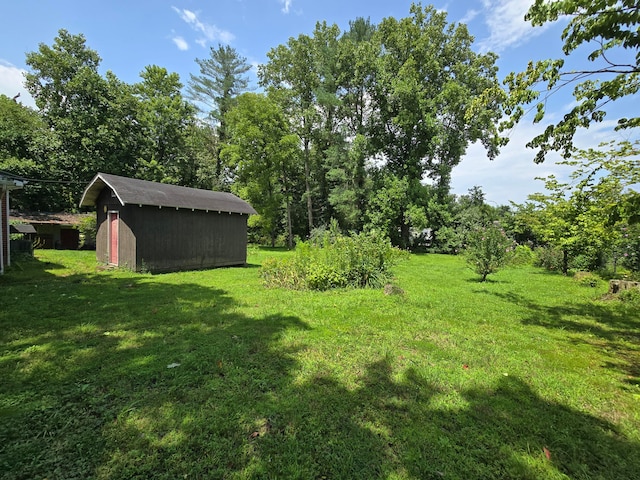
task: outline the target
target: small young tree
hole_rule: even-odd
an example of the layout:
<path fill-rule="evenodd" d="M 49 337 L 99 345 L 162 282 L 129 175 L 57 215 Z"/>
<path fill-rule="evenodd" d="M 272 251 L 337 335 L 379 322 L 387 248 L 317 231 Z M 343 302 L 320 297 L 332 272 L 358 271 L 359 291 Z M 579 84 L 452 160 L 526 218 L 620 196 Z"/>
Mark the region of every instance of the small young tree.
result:
<path fill-rule="evenodd" d="M 498 223 L 493 223 L 487 226 L 479 228 L 471 232 L 468 237 L 468 242 L 466 250 L 466 257 L 467 263 L 477 274 L 481 276 L 481 281 L 485 281 L 488 275 L 496 272 L 508 262 L 513 250 L 514 242 L 507 236 Z"/>

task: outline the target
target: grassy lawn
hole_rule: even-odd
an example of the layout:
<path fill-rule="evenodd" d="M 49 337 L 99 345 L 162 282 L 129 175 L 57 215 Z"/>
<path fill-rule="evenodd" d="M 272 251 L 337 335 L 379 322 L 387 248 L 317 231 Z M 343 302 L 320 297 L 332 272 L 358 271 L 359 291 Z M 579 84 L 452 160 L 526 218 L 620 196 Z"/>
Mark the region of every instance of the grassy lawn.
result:
<path fill-rule="evenodd" d="M 18 261 L 0 280 L 0 477 L 4 479 L 141 478 L 455 479 L 521 478 L 640 479 L 640 312 L 627 304 L 599 299 L 607 288 L 604 282 L 597 288 L 582 287 L 572 279 L 531 268 L 507 269 L 480 283 L 460 258 L 434 255 L 414 256 L 396 268 L 397 282 L 405 294 L 387 296 L 379 290 L 339 290 L 320 293 L 263 289 L 257 267 L 266 257 L 285 253 L 251 248 L 248 267 L 159 275 L 97 270 L 93 252 L 37 251 L 37 261 Z"/>

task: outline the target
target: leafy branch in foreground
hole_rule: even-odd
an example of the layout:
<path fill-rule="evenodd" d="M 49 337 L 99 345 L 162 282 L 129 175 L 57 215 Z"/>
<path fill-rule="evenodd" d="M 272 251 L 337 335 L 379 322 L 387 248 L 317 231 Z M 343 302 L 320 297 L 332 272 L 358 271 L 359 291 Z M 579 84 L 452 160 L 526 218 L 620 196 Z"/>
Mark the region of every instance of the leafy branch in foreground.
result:
<path fill-rule="evenodd" d="M 566 67 L 564 59 L 530 62 L 526 70 L 520 73 L 511 72 L 505 79 L 508 93 L 505 103 L 505 112 L 509 118 L 500 125 L 502 131 L 510 128 L 526 114 L 523 106 L 531 105 L 536 111 L 533 123 L 539 123 L 544 117 L 547 100 L 557 91 L 570 85 L 575 85 L 573 92 L 576 104 L 557 124 L 549 124 L 543 133 L 533 138 L 526 146 L 539 149 L 535 158 L 535 163 L 542 163 L 549 151 L 560 151 L 564 158 L 572 156 L 573 138 L 578 128 L 586 128 L 593 122 L 601 122 L 606 116 L 605 105 L 636 93 L 640 90 L 640 8 L 636 0 L 603 0 L 596 2 L 589 0 L 536 0 L 524 18 L 537 27 L 566 16 L 570 19 L 562 34 L 564 56 L 568 56 L 581 46 L 597 46 L 587 57 L 593 64 L 592 68 L 573 70 Z M 619 118 L 616 129 L 626 129 L 640 126 L 640 116 L 629 118 Z"/>

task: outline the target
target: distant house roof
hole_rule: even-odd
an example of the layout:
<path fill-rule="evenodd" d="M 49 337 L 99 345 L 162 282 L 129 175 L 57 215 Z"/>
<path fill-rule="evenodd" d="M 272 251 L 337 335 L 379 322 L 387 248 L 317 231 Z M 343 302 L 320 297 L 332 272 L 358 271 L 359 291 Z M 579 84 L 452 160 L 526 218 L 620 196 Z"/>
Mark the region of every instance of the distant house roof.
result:
<path fill-rule="evenodd" d="M 10 190 L 18 188 L 22 188 L 24 186 L 24 182 L 17 180 L 13 178 L 8 178 L 8 177 L 4 175 L 0 175 L 0 187 L 2 187 L 2 190 Z"/>
<path fill-rule="evenodd" d="M 9 220 L 31 224 L 40 225 L 48 224 L 53 225 L 64 225 L 72 226 L 79 225 L 83 219 L 92 217 L 91 214 L 76 214 L 61 212 L 57 213 L 43 212 L 21 212 L 11 211 L 10 213 Z"/>
<path fill-rule="evenodd" d="M 29 224 L 11 224 L 10 227 L 10 233 L 25 234 L 33 234 L 37 233 L 33 225 Z"/>
<path fill-rule="evenodd" d="M 110 187 L 123 207 L 128 204 L 178 208 L 246 214 L 253 214 L 257 213 L 250 204 L 230 193 L 205 190 L 129 178 L 110 174 L 98 173 L 85 189 L 80 202 L 80 207 L 94 206 L 101 191 L 106 187 Z"/>

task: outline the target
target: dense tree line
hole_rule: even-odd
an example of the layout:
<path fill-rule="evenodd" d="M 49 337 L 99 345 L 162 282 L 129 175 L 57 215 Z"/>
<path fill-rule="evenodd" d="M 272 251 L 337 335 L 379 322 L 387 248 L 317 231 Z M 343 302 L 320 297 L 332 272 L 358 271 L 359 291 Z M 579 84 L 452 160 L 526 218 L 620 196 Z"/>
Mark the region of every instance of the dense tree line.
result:
<path fill-rule="evenodd" d="M 362 17 L 351 22 L 349 30 L 342 33 L 337 26 L 319 22 L 311 35 L 300 35 L 268 52 L 269 61 L 259 69 L 259 79 L 269 103 L 282 111 L 291 133 L 298 138 L 299 152 L 289 157 L 290 171 L 286 188 L 299 208 L 293 210 L 293 234 L 304 236 L 334 218 L 343 230 L 379 229 L 397 245 L 409 247 L 413 238 L 428 225 L 436 230 L 443 225 L 440 210 L 446 209 L 449 198 L 451 170 L 459 163 L 469 144 L 479 140 L 485 146 L 489 157 L 495 156 L 501 142 L 495 127 L 501 113 L 499 103 L 488 105 L 474 115 L 468 114 L 472 101 L 483 92 L 498 85 L 494 54 L 476 54 L 471 48 L 473 40 L 465 25 L 447 24 L 445 13 L 415 4 L 405 19 L 386 18 L 377 26 Z M 229 141 L 230 147 L 238 147 L 238 139 L 247 136 L 246 125 L 236 118 Z M 263 175 L 274 175 L 267 169 L 262 169 Z"/>
<path fill-rule="evenodd" d="M 407 19 L 386 18 L 378 26 L 363 18 L 353 20 L 347 32 L 322 21 L 310 35 L 302 34 L 268 52 L 269 61 L 258 71 L 262 93 L 247 93 L 247 63 L 231 46 L 212 47 L 210 58 L 196 60 L 201 74 L 191 76 L 185 99 L 178 75 L 151 64 L 141 72 L 139 82 L 129 86 L 110 72 L 99 74 L 100 55 L 86 45 L 84 36 L 61 30 L 51 46 L 42 43 L 37 51 L 27 54 L 26 84 L 39 109 L 34 112 L 3 98 L 2 108 L 20 118 L 11 124 L 14 134 L 5 131 L 0 169 L 22 177 L 51 182 L 33 182 L 15 196 L 18 209 L 74 209 L 84 185 L 98 171 L 203 188 L 231 189 L 254 203 L 261 215 L 253 221 L 260 234 L 273 243 L 282 238 L 305 237 L 334 217 L 344 230 L 380 229 L 397 244 L 408 247 L 413 234 L 427 226 L 443 226 L 440 211 L 449 201 L 449 176 L 470 142 L 481 141 L 493 157 L 500 142 L 494 126 L 501 112 L 498 103 L 484 107 L 481 114 L 468 115 L 469 105 L 476 96 L 497 85 L 495 54 L 475 54 L 466 26 L 447 23 L 445 13 L 414 4 Z M 21 140 L 20 149 L 9 136 L 16 134 Z"/>
<path fill-rule="evenodd" d="M 41 44 L 38 51 L 27 54 L 26 61 L 31 70 L 26 76 L 26 86 L 36 102 L 37 110 L 33 111 L 4 97 L 0 98 L 3 126 L 0 141 L 0 170 L 31 180 L 25 188 L 14 195 L 15 207 L 28 210 L 76 210 L 80 195 L 87 182 L 99 171 L 158 181 L 208 188 L 213 185 L 208 151 L 214 138 L 206 125 L 198 121 L 194 107 L 183 99 L 178 75 L 158 66 L 147 66 L 140 74 L 141 81 L 132 85 L 121 82 L 111 71 L 102 76 L 98 70 L 101 60 L 97 52 L 87 47 L 83 35 L 73 35 L 61 29 L 52 46 Z"/>
<path fill-rule="evenodd" d="M 14 207 L 26 210 L 75 210 L 83 187 L 99 171 L 200 188 L 230 190 L 251 202 L 260 214 L 249 220 L 254 241 L 293 245 L 295 237 L 304 238 L 334 220 L 342 231 L 378 230 L 401 247 L 417 247 L 452 253 L 462 251 L 474 229 L 498 222 L 520 243 L 551 246 L 564 253 L 562 270 L 581 255 L 594 265 L 605 245 L 619 245 L 624 231 L 637 223 L 638 195 L 630 189 L 637 180 L 637 144 L 613 146 L 606 152 L 577 152 L 576 189 L 547 178 L 547 194 L 535 194 L 524 205 L 488 206 L 480 186 L 459 197 L 450 194 L 451 173 L 471 143 L 480 142 L 491 159 L 506 141 L 499 133 L 522 119 L 525 105 L 541 99 L 535 122 L 544 118 L 544 95 L 533 87 L 547 81 L 549 91 L 602 72 L 595 69 L 576 77 L 562 69 L 563 61 L 538 62 L 522 73 L 507 75 L 504 89 L 497 80 L 496 54 L 476 54 L 466 25 L 447 22 L 446 13 L 414 3 L 406 19 L 385 18 L 377 25 L 362 17 L 351 22 L 347 31 L 320 21 L 314 29 L 268 51 L 268 61 L 258 69 L 259 92 L 248 93 L 248 63 L 230 46 L 211 48 L 209 58 L 195 60 L 200 74 L 191 76 L 185 91 L 178 75 L 156 65 L 146 66 L 136 84 L 123 83 L 111 72 L 99 74 L 100 56 L 86 45 L 84 36 L 61 30 L 53 43 L 28 54 L 26 84 L 38 107 L 34 111 L 0 95 L 0 171 L 35 181 L 14 195 Z M 527 16 L 538 25 L 564 14 L 573 14 L 563 35 L 567 55 L 584 42 L 601 41 L 589 58 L 608 61 L 609 49 L 638 52 L 637 34 L 627 25 L 638 10 L 634 3 L 607 1 L 597 5 L 579 0 L 572 2 L 535 2 Z M 552 149 L 576 155 L 571 146 L 576 129 L 603 118 L 602 104 L 638 91 L 638 55 L 626 65 L 608 64 L 609 82 L 587 81 L 576 86 L 577 107 L 563 120 L 532 141 L 531 146 L 539 147 L 538 162 Z M 638 119 L 621 119 L 620 127 L 635 128 Z M 617 23 L 622 28 L 602 30 Z"/>

